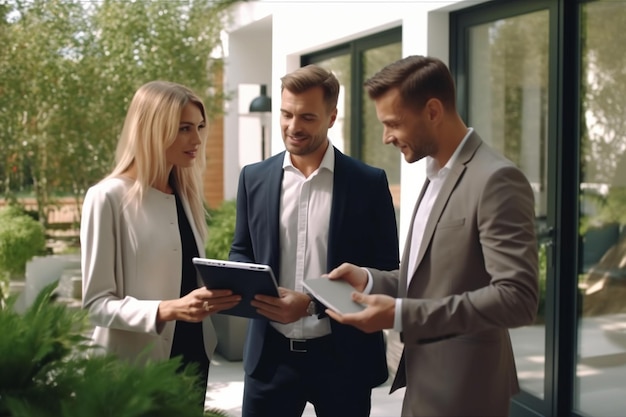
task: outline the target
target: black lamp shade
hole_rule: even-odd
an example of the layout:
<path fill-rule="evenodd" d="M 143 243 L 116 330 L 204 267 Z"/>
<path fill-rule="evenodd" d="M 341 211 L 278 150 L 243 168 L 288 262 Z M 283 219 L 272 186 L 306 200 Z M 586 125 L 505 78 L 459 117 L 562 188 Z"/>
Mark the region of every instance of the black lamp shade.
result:
<path fill-rule="evenodd" d="M 266 85 L 260 85 L 260 96 L 254 98 L 250 104 L 249 108 L 249 112 L 253 113 L 254 112 L 271 112 L 271 98 L 267 96 L 267 90 Z"/>

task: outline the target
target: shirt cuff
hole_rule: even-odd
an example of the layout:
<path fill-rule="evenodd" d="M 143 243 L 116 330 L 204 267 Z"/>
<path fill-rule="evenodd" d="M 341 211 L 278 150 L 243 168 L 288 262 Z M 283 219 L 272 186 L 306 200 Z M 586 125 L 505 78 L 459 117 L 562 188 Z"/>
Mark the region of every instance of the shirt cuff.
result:
<path fill-rule="evenodd" d="M 398 332 L 402 332 L 402 300 L 401 298 L 397 298 L 396 300 L 395 298 L 395 305 L 394 324 L 393 329 Z"/>

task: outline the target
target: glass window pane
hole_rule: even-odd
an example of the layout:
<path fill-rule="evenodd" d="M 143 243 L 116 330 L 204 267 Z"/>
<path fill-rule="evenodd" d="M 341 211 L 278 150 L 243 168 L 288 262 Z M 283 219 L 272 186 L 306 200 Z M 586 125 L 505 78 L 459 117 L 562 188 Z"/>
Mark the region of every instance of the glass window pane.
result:
<path fill-rule="evenodd" d="M 528 178 L 535 192 L 535 209 L 539 228 L 547 214 L 547 172 L 548 80 L 549 12 L 544 10 L 474 26 L 470 29 L 469 64 L 469 85 L 468 122 L 485 141 L 500 151 L 520 167 Z M 539 246 L 541 298 L 539 312 L 535 325 L 512 330 L 511 334 L 520 384 L 522 389 L 540 398 L 544 398 L 545 354 L 545 333 L 544 316 L 545 284 L 547 277 L 545 247 Z"/>
<path fill-rule="evenodd" d="M 351 54 L 343 54 L 334 57 L 320 60 L 313 60 L 316 64 L 333 71 L 340 82 L 341 88 L 338 106 L 338 116 L 335 125 L 329 132 L 332 143 L 345 153 L 354 156 L 371 165 L 384 169 L 388 177 L 390 188 L 396 209 L 396 216 L 399 220 L 401 156 L 394 147 L 384 146 L 382 142 L 382 125 L 377 119 L 373 102 L 369 99 L 363 90 L 353 95 L 351 88 Z M 366 48 L 361 54 L 359 60 L 360 67 L 355 70 L 360 72 L 364 81 L 388 64 L 401 58 L 401 42 L 395 42 L 379 47 Z M 361 96 L 361 116 L 362 138 L 352 138 L 360 141 L 359 146 L 352 145 L 351 118 L 351 103 L 354 96 L 357 101 Z M 353 155 L 354 148 L 359 149 L 359 155 Z"/>
<path fill-rule="evenodd" d="M 597 416 L 621 416 L 626 408 L 626 280 L 626 73 L 626 59 L 622 46 L 626 40 L 626 3 L 622 1 L 598 1 L 581 5 L 582 72 L 581 77 L 581 148 L 579 249 L 579 286 L 582 302 L 579 310 L 577 382 L 575 389 L 575 407 L 587 414 Z"/>
<path fill-rule="evenodd" d="M 401 155 L 395 147 L 382 145 L 382 135 L 383 127 L 377 118 L 374 104 L 364 92 L 363 94 L 362 106 L 363 112 L 362 125 L 362 160 L 367 163 L 384 169 L 387 174 L 396 209 L 399 210 L 400 198 L 400 183 Z M 402 49 L 401 43 L 398 42 L 375 48 L 369 49 L 362 53 L 362 75 L 364 80 L 370 77 L 387 65 L 401 58 Z"/>
<path fill-rule="evenodd" d="M 338 114 L 334 126 L 330 129 L 328 134 L 332 144 L 344 153 L 350 155 L 351 144 L 350 140 L 351 136 L 350 122 L 351 118 L 350 109 L 350 104 L 352 99 L 351 84 L 351 77 L 350 54 L 344 54 L 327 59 L 316 61 L 315 64 L 333 72 L 337 78 L 340 84 L 340 92 L 337 106 Z"/>

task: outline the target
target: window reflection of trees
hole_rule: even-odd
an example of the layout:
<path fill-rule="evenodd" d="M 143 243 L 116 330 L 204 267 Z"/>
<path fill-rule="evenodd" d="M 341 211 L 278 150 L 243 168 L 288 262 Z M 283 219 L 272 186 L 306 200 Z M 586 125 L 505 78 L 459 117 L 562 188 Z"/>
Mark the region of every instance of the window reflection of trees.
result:
<path fill-rule="evenodd" d="M 534 325 L 512 330 L 511 334 L 521 385 L 524 390 L 540 398 L 544 398 L 545 318 L 547 267 L 548 263 L 546 249 L 551 242 L 550 228 L 546 222 L 548 193 L 547 184 L 547 136 L 548 116 L 549 14 L 547 10 L 542 10 L 474 26 L 470 28 L 469 81 L 468 124 L 474 127 L 484 140 L 520 167 L 528 178 L 534 190 L 537 232 L 541 242 L 538 246 L 540 299 L 537 318 Z"/>
<path fill-rule="evenodd" d="M 472 75 L 470 86 L 469 122 L 487 142 L 499 150 L 521 168 L 527 176 L 535 191 L 537 216 L 546 216 L 547 207 L 546 184 L 548 97 L 548 49 L 548 11 L 540 11 L 517 17 L 503 19 L 473 28 L 472 36 L 476 45 L 488 43 L 490 47 L 472 51 L 470 67 L 482 69 Z"/>
<path fill-rule="evenodd" d="M 547 211 L 547 147 L 549 38 L 548 27 L 549 13 L 544 10 L 472 27 L 472 44 L 478 46 L 488 44 L 488 48 L 482 47 L 474 48 L 470 57 L 470 102 L 468 108 L 470 125 L 475 127 L 484 140 L 500 151 L 524 171 L 535 191 L 535 210 L 539 230 L 543 230 Z M 542 262 L 540 274 L 541 299 L 537 323 L 544 323 L 546 263 Z M 545 260 L 545 246 L 540 247 L 540 259 Z"/>
<path fill-rule="evenodd" d="M 581 243 L 581 287 L 584 292 L 583 315 L 593 315 L 626 312 L 626 305 L 623 301 L 626 294 L 626 235 L 624 226 L 626 222 L 626 102 L 625 88 L 626 84 L 626 57 L 621 51 L 622 42 L 626 41 L 626 34 L 622 29 L 626 23 L 626 15 L 623 2 L 595 2 L 582 8 L 582 24 L 583 30 L 582 47 L 581 102 L 581 221 L 580 225 Z"/>

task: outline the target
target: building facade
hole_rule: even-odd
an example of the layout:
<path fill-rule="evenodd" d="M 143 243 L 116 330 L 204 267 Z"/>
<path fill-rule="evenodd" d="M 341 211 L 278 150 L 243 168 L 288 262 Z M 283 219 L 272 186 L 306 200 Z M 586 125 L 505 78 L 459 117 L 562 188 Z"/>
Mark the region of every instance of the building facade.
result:
<path fill-rule="evenodd" d="M 459 110 L 466 123 L 476 129 L 482 137 L 521 167 L 534 187 L 541 268 L 542 300 L 536 324 L 511 331 L 522 391 L 515 399 L 512 416 L 622 416 L 626 407 L 626 209 L 626 136 L 624 132 L 626 101 L 626 58 L 621 49 L 626 21 L 626 2 L 615 0 L 370 1 L 332 0 L 322 2 L 293 0 L 288 2 L 262 1 L 240 2 L 231 7 L 232 20 L 224 34 L 225 50 L 224 88 L 229 95 L 223 125 L 223 198 L 235 198 L 239 171 L 243 165 L 261 159 L 261 133 L 266 128 L 269 155 L 283 150 L 279 121 L 280 76 L 309 62 L 324 65 L 336 72 L 342 85 L 338 122 L 329 132 L 332 143 L 341 150 L 387 171 L 398 212 L 401 248 L 407 231 L 412 209 L 425 177 L 425 163 L 406 164 L 395 149 L 386 149 L 381 142 L 381 129 L 361 86 L 363 80 L 388 63 L 405 56 L 417 54 L 438 56 L 449 65 L 456 80 Z M 249 102 L 258 95 L 260 85 L 266 85 L 269 96 L 276 98 L 266 120 L 248 111 Z"/>

